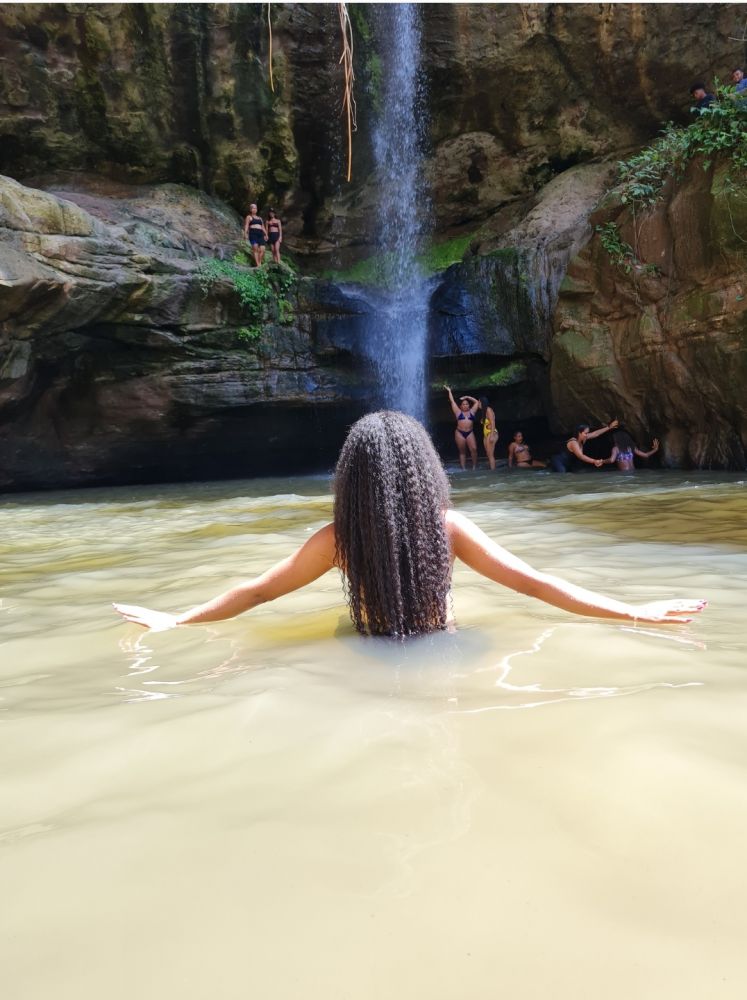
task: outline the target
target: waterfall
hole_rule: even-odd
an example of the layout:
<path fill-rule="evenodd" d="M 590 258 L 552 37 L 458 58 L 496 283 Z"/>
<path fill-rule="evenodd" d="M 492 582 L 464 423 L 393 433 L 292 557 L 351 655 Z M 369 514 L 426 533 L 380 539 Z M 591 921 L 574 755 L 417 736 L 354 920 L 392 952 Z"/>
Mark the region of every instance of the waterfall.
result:
<path fill-rule="evenodd" d="M 420 73 L 420 11 L 416 4 L 395 4 L 379 5 L 374 16 L 382 68 L 379 110 L 372 135 L 376 171 L 381 197 L 372 221 L 376 227 L 384 291 L 370 302 L 373 312 L 368 326 L 365 352 L 374 366 L 379 392 L 378 405 L 402 410 L 422 420 L 426 411 L 426 359 L 429 286 L 415 260 L 430 212 L 422 175 L 422 152 L 425 124 L 425 110 Z"/>

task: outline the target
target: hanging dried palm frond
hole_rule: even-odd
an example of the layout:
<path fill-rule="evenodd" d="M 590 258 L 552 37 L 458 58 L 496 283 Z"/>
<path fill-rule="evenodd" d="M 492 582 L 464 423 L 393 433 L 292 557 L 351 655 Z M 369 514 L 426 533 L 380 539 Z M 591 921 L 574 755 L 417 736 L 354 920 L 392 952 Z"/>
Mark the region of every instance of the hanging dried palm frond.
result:
<path fill-rule="evenodd" d="M 272 36 L 271 13 L 271 3 L 267 2 L 267 17 L 269 41 L 269 53 L 268 57 L 269 71 L 269 81 L 271 90 L 274 94 L 274 87 L 272 63 L 272 45 L 273 41 Z"/>
<path fill-rule="evenodd" d="M 343 109 L 347 122 L 347 152 L 348 156 L 347 181 L 351 181 L 352 171 L 352 133 L 357 129 L 356 114 L 356 106 L 353 91 L 354 78 L 353 65 L 353 31 L 346 3 L 339 3 L 338 7 L 342 40 L 342 53 L 339 61 L 343 67 L 344 80 Z"/>

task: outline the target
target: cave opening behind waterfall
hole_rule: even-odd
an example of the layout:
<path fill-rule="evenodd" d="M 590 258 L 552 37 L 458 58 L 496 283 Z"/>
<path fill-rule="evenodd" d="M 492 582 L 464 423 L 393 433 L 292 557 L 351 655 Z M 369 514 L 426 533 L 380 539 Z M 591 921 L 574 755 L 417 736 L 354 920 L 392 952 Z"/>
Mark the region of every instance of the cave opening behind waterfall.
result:
<path fill-rule="evenodd" d="M 435 444 L 446 465 L 451 466 L 458 462 L 454 436 L 455 422 L 444 386 L 449 384 L 457 402 L 461 396 L 486 397 L 495 412 L 499 440 L 496 446 L 495 455 L 499 467 L 506 462 L 508 446 L 517 430 L 521 430 L 532 448 L 534 458 L 546 460 L 557 451 L 563 439 L 550 429 L 548 375 L 546 362 L 536 356 L 509 357 L 481 354 L 431 358 L 429 377 L 428 424 Z M 481 414 L 478 414 L 475 430 L 478 446 L 478 468 L 487 468 L 482 439 Z"/>

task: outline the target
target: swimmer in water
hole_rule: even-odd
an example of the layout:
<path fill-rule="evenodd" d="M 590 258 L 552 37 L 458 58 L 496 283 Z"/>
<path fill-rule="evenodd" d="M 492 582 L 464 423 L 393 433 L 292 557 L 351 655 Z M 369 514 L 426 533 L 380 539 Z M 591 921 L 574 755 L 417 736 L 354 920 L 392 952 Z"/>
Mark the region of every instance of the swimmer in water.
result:
<path fill-rule="evenodd" d="M 545 468 L 547 463 L 533 459 L 528 445 L 524 441 L 523 433 L 520 430 L 514 433 L 513 439 L 508 448 L 508 464 L 509 468 L 515 467 L 520 468 Z"/>
<path fill-rule="evenodd" d="M 651 448 L 648 452 L 639 449 L 630 434 L 620 427 L 613 435 L 613 449 L 606 463 L 615 465 L 619 471 L 633 471 L 635 467 L 634 456 L 647 459 L 657 452 L 659 448 L 659 440 L 654 437 Z"/>
<path fill-rule="evenodd" d="M 564 450 L 551 458 L 551 469 L 556 472 L 570 472 L 579 470 L 585 465 L 590 465 L 599 468 L 605 464 L 606 460 L 593 459 L 584 454 L 584 446 L 585 442 L 608 432 L 618 426 L 618 421 L 615 419 L 608 424 L 591 432 L 588 424 L 582 424 L 577 427 L 574 436 L 567 441 Z"/>
<path fill-rule="evenodd" d="M 479 401 L 473 397 L 467 396 L 460 397 L 460 402 L 458 406 L 455 401 L 450 387 L 445 386 L 453 413 L 457 421 L 455 432 L 455 440 L 458 450 L 461 468 L 466 471 L 466 461 L 467 449 L 469 449 L 473 471 L 477 466 L 477 444 L 474 429 L 476 414 L 480 406 Z"/>
<path fill-rule="evenodd" d="M 130 605 L 113 605 L 125 620 L 157 631 L 231 618 L 309 584 L 331 570 L 339 569 L 353 624 L 360 634 L 399 637 L 418 635 L 448 628 L 452 569 L 455 558 L 492 581 L 572 613 L 616 621 L 658 623 L 686 623 L 706 606 L 704 599 L 671 599 L 636 605 L 605 596 L 535 569 L 496 543 L 466 516 L 450 508 L 449 481 L 427 432 L 417 421 L 401 413 L 385 411 L 367 415 L 352 426 L 340 453 L 335 474 L 333 522 L 319 529 L 293 554 L 264 573 L 182 613 L 173 614 Z"/>
<path fill-rule="evenodd" d="M 480 408 L 482 412 L 483 438 L 483 444 L 490 469 L 494 471 L 496 467 L 495 456 L 495 449 L 499 436 L 496 426 L 495 413 L 487 398 L 483 396 L 479 399 Z"/>

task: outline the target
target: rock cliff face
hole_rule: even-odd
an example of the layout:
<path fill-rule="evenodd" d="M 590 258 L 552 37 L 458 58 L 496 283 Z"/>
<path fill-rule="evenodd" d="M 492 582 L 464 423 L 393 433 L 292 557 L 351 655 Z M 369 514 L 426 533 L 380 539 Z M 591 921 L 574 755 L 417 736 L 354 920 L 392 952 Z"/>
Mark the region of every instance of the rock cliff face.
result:
<path fill-rule="evenodd" d="M 360 411 L 360 396 L 371 388 L 352 370 L 347 352 L 315 339 L 315 321 L 346 313 L 343 300 L 312 279 L 297 281 L 289 292 L 290 318 L 273 307 L 264 314 L 260 339 L 245 338 L 247 319 L 229 282 L 204 293 L 197 266 L 217 245 L 235 246 L 238 217 L 216 200 L 184 187 L 133 188 L 93 179 L 81 193 L 79 176 L 76 191 L 41 192 L 1 177 L 0 186 L 0 489 L 12 489 L 236 475 L 318 466 L 332 460 L 341 427 Z"/>
<path fill-rule="evenodd" d="M 615 264 L 597 234 L 571 262 L 560 290 L 552 344 L 551 377 L 553 408 L 557 420 L 570 426 L 584 403 L 590 415 L 602 420 L 617 413 L 641 443 L 656 435 L 663 441 L 663 460 L 672 465 L 745 468 L 747 443 L 747 188 L 729 180 L 729 163 L 706 166 L 701 160 L 691 163 L 681 183 L 670 180 L 660 203 L 648 212 L 634 214 L 611 195 L 590 218 L 594 225 L 616 222 L 621 240 L 633 248 L 635 261 Z"/>
<path fill-rule="evenodd" d="M 330 464 L 349 420 L 370 406 L 376 391 L 361 342 L 371 295 L 310 277 L 294 281 L 285 308 L 270 306 L 261 316 L 262 336 L 254 340 L 231 284 L 220 282 L 204 293 L 199 260 L 233 253 L 247 200 L 277 204 L 286 220 L 286 243 L 307 275 L 372 254 L 378 219 L 386 207 L 386 179 L 373 173 L 370 141 L 387 54 L 380 52 L 375 7 L 353 4 L 359 125 L 355 138 L 353 184 L 345 185 L 340 111 L 339 30 L 335 5 L 272 4 L 273 91 L 269 86 L 269 37 L 264 4 L 34 4 L 0 7 L 0 171 L 11 176 L 0 180 L 0 489 L 251 474 Z M 747 448 L 744 261 L 747 219 L 743 193 L 725 181 L 725 167 L 695 165 L 657 208 L 634 220 L 610 191 L 615 160 L 650 140 L 665 120 L 687 120 L 687 87 L 694 76 L 724 75 L 743 56 L 739 4 L 427 5 L 421 5 L 429 138 L 425 158 L 434 240 L 464 235 L 471 244 L 463 262 L 433 277 L 430 322 L 432 415 L 448 441 L 448 418 L 440 386 L 446 378 L 464 391 L 489 393 L 503 433 L 528 420 L 560 433 L 581 420 L 619 416 L 638 437 L 660 436 L 668 464 L 744 467 Z M 627 271 L 611 261 L 594 229 L 615 221 L 638 261 Z"/>
<path fill-rule="evenodd" d="M 341 125 L 340 40 L 336 4 L 272 4 L 272 60 L 265 4 L 64 4 L 4 5 L 0 10 L 0 173 L 31 181 L 53 170 L 84 170 L 131 183 L 177 182 L 199 187 L 243 211 L 249 198 L 282 206 L 296 250 L 333 253 L 366 246 L 375 237 L 375 215 L 386 195 L 386 179 L 371 174 L 371 126 L 388 53 L 380 51 L 375 6 L 350 4 L 355 40 L 359 129 L 355 136 L 353 185 L 345 185 Z M 567 167 L 643 144 L 668 120 L 685 120 L 691 78 L 725 74 L 745 53 L 730 37 L 740 34 L 744 18 L 740 4 L 423 4 L 423 58 L 431 146 L 427 157 L 437 229 L 483 221 L 506 204 L 529 196 Z M 274 91 L 268 84 L 272 64 Z"/>

